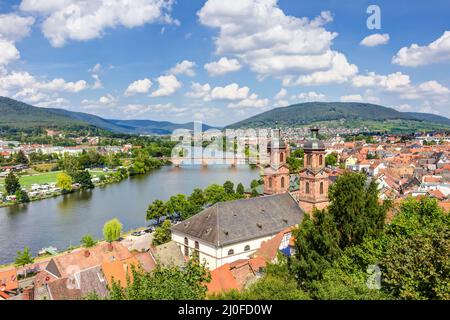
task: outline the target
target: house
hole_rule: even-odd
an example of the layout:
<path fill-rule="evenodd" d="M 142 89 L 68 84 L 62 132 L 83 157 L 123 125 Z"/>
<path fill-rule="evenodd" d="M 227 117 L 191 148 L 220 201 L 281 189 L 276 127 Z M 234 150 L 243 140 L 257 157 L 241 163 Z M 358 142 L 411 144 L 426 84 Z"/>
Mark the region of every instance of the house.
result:
<path fill-rule="evenodd" d="M 216 269 L 211 271 L 211 281 L 206 284 L 208 294 L 218 294 L 233 290 L 239 291 L 249 286 L 262 276 L 262 270 L 266 264 L 263 258 L 254 258 L 250 259 L 243 259 L 235 261 L 231 263 L 227 263 Z"/>
<path fill-rule="evenodd" d="M 269 240 L 283 230 L 301 223 L 305 212 L 299 206 L 298 202 L 288 193 L 274 195 L 217 203 L 194 216 L 172 227 L 172 240 L 176 242 L 186 258 L 197 253 L 200 261 L 204 261 L 211 270 L 215 269 L 227 263 L 242 259 L 246 259 L 260 247 L 262 242 Z"/>
<path fill-rule="evenodd" d="M 17 270 L 16 268 L 13 268 L 2 271 L 0 271 L 0 300 L 3 299 L 9 299 L 11 296 L 16 294 L 19 287 L 18 279 L 17 274 Z"/>
<path fill-rule="evenodd" d="M 294 251 L 293 247 L 292 228 L 287 228 L 280 232 L 272 238 L 266 241 L 262 242 L 260 248 L 251 256 L 255 258 L 258 257 L 263 258 L 267 262 L 276 262 L 278 253 L 280 252 L 288 256 L 292 255 Z"/>

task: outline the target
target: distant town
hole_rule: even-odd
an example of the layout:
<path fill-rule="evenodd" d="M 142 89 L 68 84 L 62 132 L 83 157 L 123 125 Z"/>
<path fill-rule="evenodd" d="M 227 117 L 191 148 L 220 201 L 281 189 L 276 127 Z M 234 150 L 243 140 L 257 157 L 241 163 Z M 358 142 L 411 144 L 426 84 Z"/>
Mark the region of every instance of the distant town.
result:
<path fill-rule="evenodd" d="M 322 129 L 313 126 L 308 129 L 302 128 L 265 129 L 270 133 L 267 148 L 268 162 L 258 164 L 260 177 L 247 186 L 226 181 L 223 185 L 212 184 L 203 190 L 196 188 L 191 195 L 173 194 L 168 201 L 156 200 L 149 204 L 145 215 L 150 224 L 134 230 L 122 230 L 120 219 L 114 219 L 104 224 L 102 241 L 87 234 L 80 240 L 81 245 L 70 248 L 42 248 L 35 259 L 27 246 L 17 253 L 14 264 L 0 268 L 1 298 L 26 300 L 41 299 L 99 299 L 123 297 L 132 286 L 134 277 L 148 277 L 156 270 L 167 268 L 175 272 L 184 272 L 192 267 L 202 275 L 195 285 L 199 291 L 197 298 L 226 296 L 231 292 L 253 296 L 257 287 L 272 277 L 265 270 L 287 259 L 299 259 L 300 234 L 307 215 L 314 215 L 346 204 L 336 202 L 341 188 L 354 187 L 361 182 L 361 200 L 370 201 L 371 193 L 377 197 L 370 205 L 381 218 L 377 223 L 383 225 L 395 220 L 405 202 L 423 206 L 421 198 L 436 204 L 436 209 L 448 215 L 450 207 L 450 136 L 444 132 L 419 133 L 411 135 L 371 134 L 357 130 L 337 129 Z M 70 139 L 72 146 L 61 146 L 0 140 L 1 170 L 1 204 L 5 206 L 18 205 L 51 197 L 60 196 L 105 184 L 121 181 L 132 175 L 147 173 L 164 165 L 170 165 L 170 148 L 176 145 L 167 137 L 131 137 L 112 140 L 99 136 Z M 46 129 L 46 136 L 53 138 L 66 139 L 63 132 Z M 308 299 L 307 290 L 293 289 L 293 294 L 300 299 Z M 394 297 L 377 293 L 375 299 Z M 246 154 L 254 141 L 245 145 Z M 208 162 L 201 162 L 201 166 L 208 166 Z M 181 265 L 188 269 L 176 269 Z"/>

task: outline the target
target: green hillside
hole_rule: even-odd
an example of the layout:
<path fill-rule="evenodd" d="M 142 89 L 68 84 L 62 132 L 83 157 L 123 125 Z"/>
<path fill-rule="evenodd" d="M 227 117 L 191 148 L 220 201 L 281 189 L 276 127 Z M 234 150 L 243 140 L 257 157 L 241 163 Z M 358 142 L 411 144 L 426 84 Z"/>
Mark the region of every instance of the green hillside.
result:
<path fill-rule="evenodd" d="M 407 130 L 420 130 L 450 128 L 450 119 L 434 115 L 415 113 L 403 113 L 391 108 L 365 103 L 318 102 L 312 102 L 299 104 L 273 109 L 228 126 L 227 128 L 246 128 L 269 127 L 296 127 L 314 124 L 321 124 L 330 127 L 338 127 L 357 128 L 366 127 L 372 130 L 383 130 L 392 131 L 396 129 Z"/>
<path fill-rule="evenodd" d="M 35 107 L 6 97 L 0 97 L 0 127 L 6 127 L 23 129 L 38 128 L 69 129 L 74 129 L 97 128 L 117 133 L 132 134 L 160 134 L 165 135 L 170 134 L 176 129 L 188 129 L 192 130 L 194 126 L 193 122 L 180 124 L 164 121 L 140 120 L 116 120 L 106 119 L 93 115 L 85 113 L 68 111 L 63 109 Z M 203 124 L 203 131 L 213 127 Z"/>

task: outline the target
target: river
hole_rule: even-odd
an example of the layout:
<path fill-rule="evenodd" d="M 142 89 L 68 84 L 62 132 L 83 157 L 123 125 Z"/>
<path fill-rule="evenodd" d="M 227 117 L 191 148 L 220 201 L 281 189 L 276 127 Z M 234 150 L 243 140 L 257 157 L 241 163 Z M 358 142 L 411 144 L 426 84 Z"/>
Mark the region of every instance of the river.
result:
<path fill-rule="evenodd" d="M 241 181 L 247 189 L 252 179 L 259 178 L 259 171 L 245 166 L 232 167 L 222 166 L 203 167 L 199 166 L 173 167 L 167 166 L 145 175 L 130 178 L 119 183 L 84 191 L 16 206 L 0 208 L 0 265 L 13 261 L 18 250 L 22 250 L 27 245 L 35 256 L 42 247 L 55 246 L 59 251 L 73 245 L 78 245 L 82 236 L 89 233 L 97 238 L 102 238 L 102 228 L 105 222 L 113 218 L 117 218 L 122 222 L 124 231 L 146 226 L 145 213 L 148 206 L 155 199 L 167 200 L 170 196 L 178 194 L 190 194 L 195 187 L 204 188 L 214 183 L 222 184 L 227 180 L 233 181 L 236 185 Z"/>

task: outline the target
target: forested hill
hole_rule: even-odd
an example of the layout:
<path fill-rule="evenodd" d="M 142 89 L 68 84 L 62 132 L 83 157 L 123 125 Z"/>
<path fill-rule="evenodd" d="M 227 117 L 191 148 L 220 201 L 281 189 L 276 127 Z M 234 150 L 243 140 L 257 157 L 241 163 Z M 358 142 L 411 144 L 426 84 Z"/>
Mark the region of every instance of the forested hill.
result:
<path fill-rule="evenodd" d="M 12 99 L 4 97 L 0 97 L 0 127 L 4 127 L 24 129 L 42 128 L 65 129 L 70 129 L 97 128 L 117 133 L 134 134 L 169 134 L 176 129 L 193 129 L 193 123 L 186 123 L 180 124 L 164 121 L 140 120 L 116 120 L 106 119 L 86 113 L 76 112 L 55 108 L 43 108 L 37 107 Z M 204 131 L 212 127 L 203 125 Z"/>
<path fill-rule="evenodd" d="M 440 116 L 422 113 L 412 113 L 400 112 L 395 109 L 373 104 L 365 103 L 320 102 L 311 102 L 309 103 L 294 104 L 290 106 L 277 108 L 265 112 L 228 126 L 228 128 L 248 128 L 265 127 L 300 126 L 320 122 L 333 122 L 347 126 L 359 126 L 369 124 L 373 125 L 379 123 L 381 129 L 386 121 L 399 121 L 406 125 L 435 128 L 450 127 L 450 119 Z"/>

